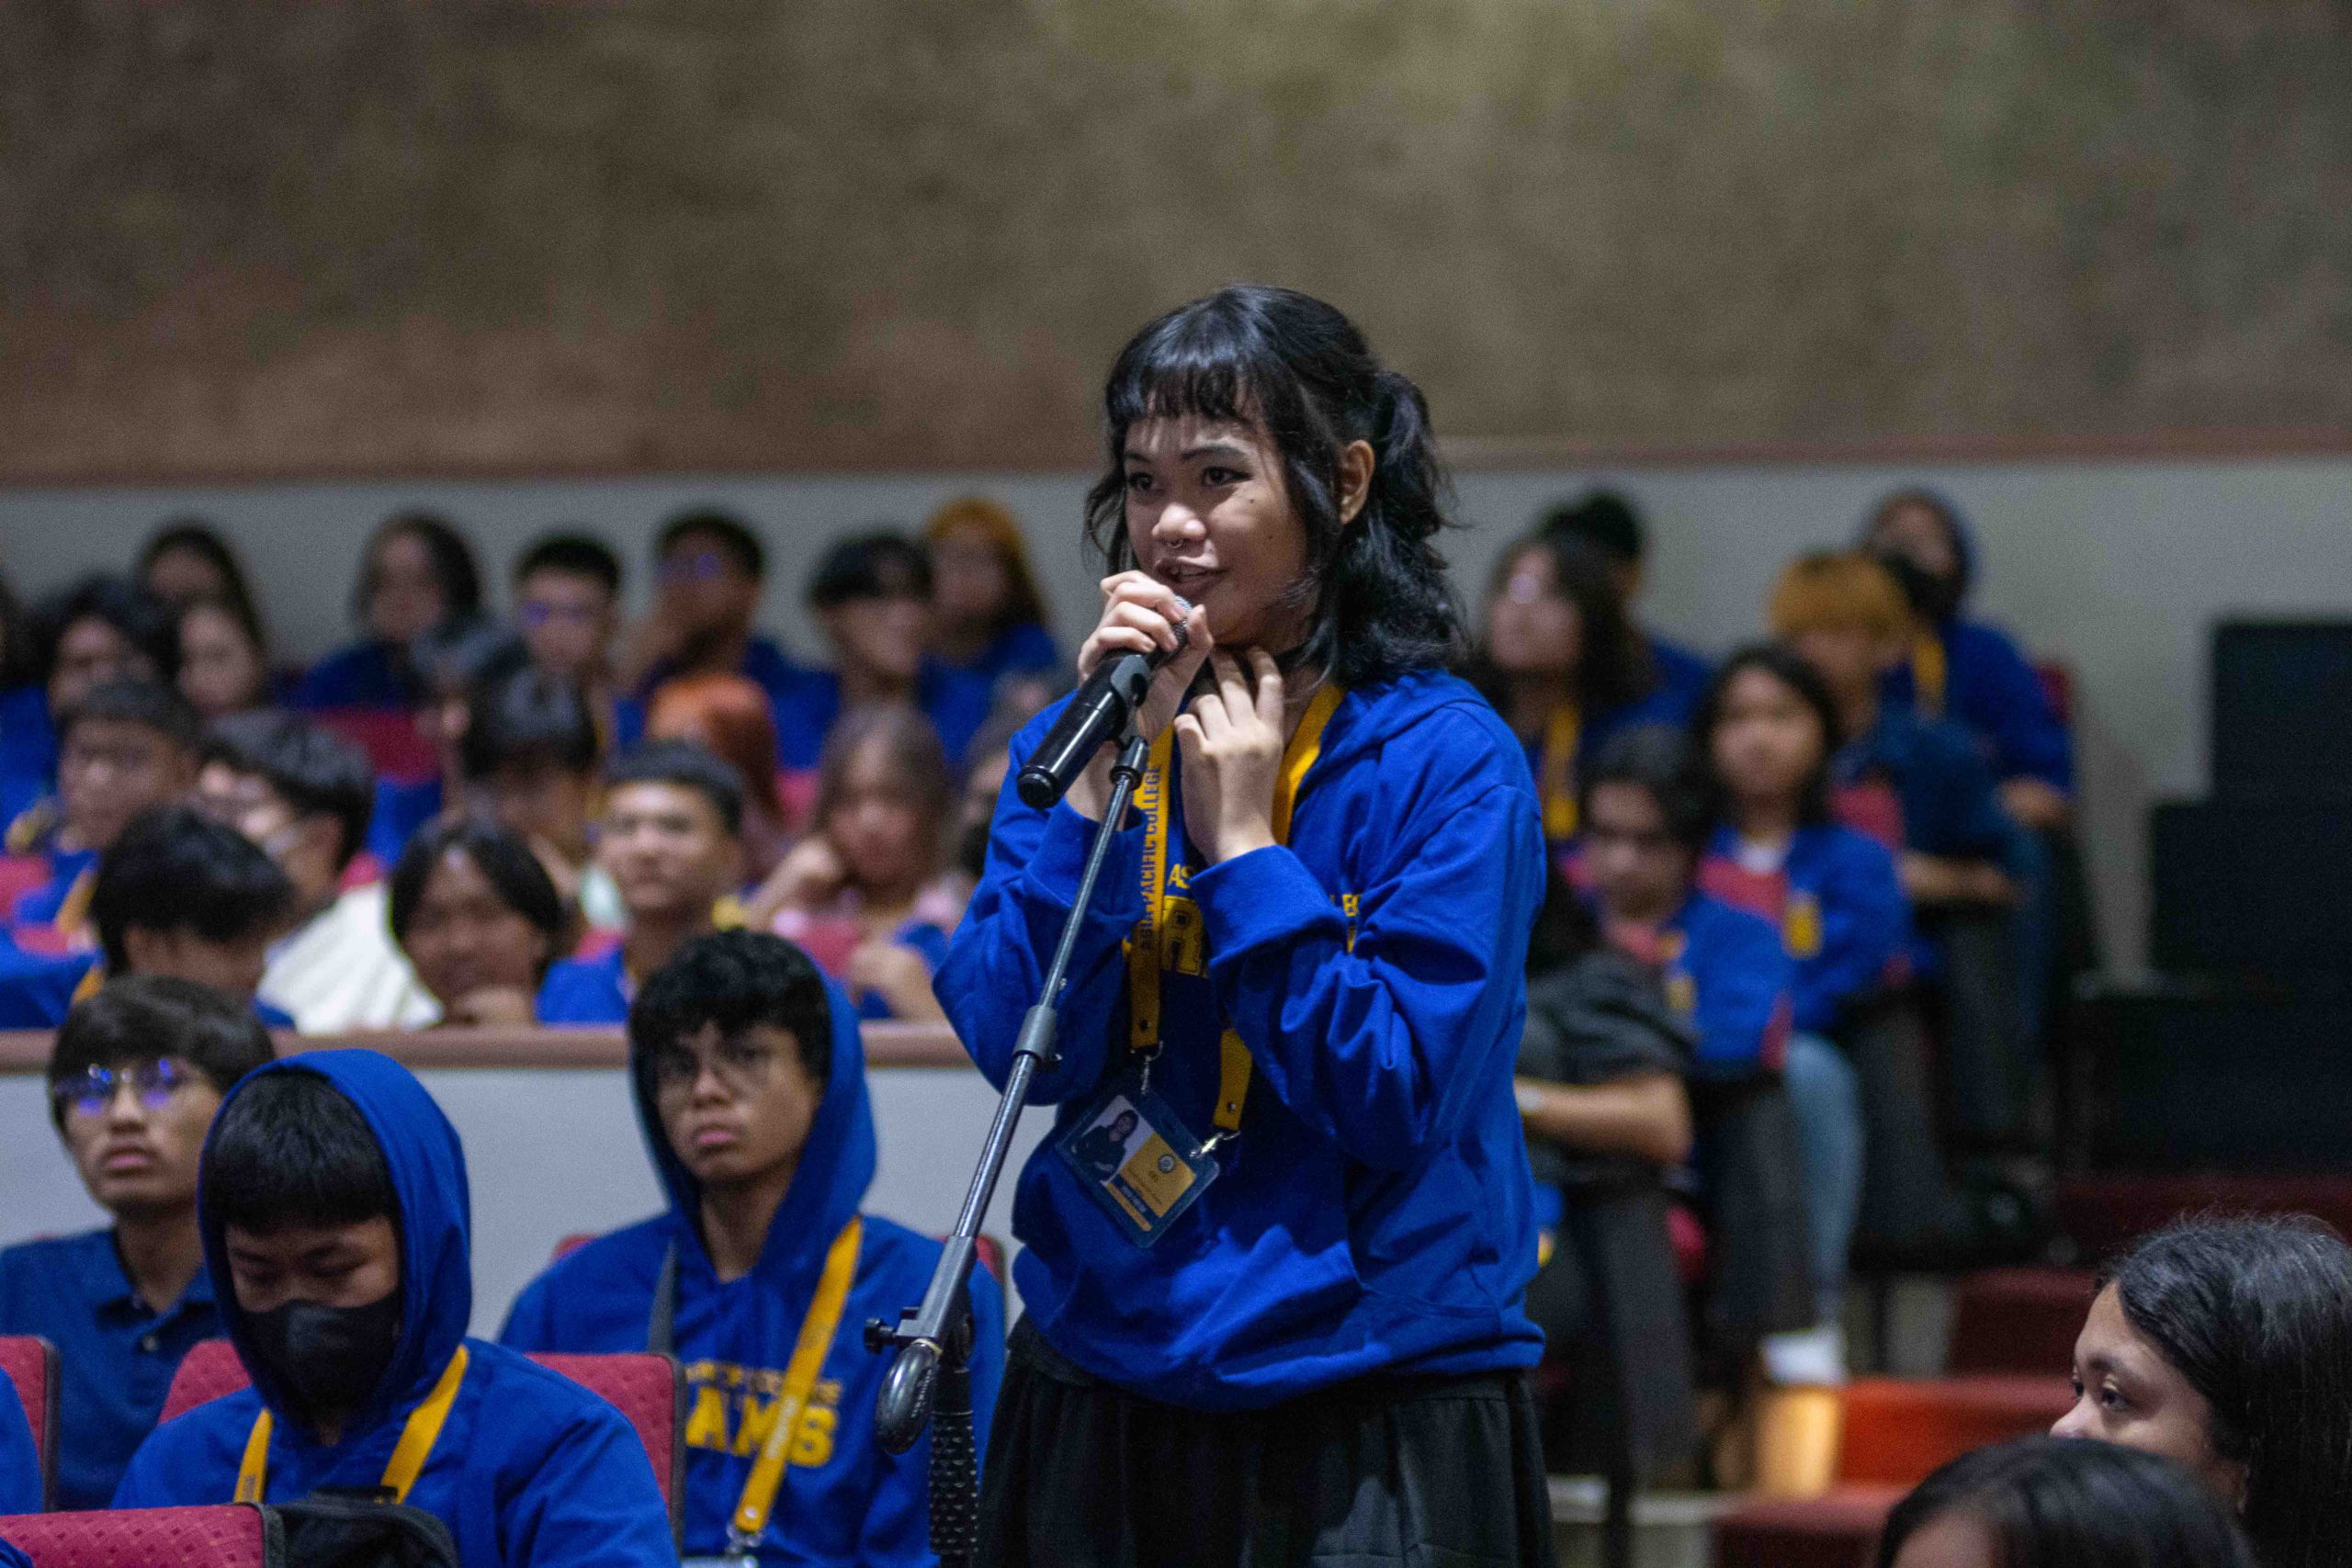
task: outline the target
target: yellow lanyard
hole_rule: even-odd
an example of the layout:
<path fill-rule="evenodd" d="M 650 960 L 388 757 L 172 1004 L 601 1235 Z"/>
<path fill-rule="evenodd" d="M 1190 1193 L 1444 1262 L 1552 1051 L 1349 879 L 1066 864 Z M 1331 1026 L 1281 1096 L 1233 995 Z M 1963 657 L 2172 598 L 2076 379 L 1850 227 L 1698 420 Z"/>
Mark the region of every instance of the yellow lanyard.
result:
<path fill-rule="evenodd" d="M 1948 663 L 1945 649 L 1939 637 L 1930 629 L 1919 633 L 1915 638 L 1911 658 L 1916 705 L 1919 712 L 1929 716 L 1941 716 L 1946 710 L 1948 682 Z"/>
<path fill-rule="evenodd" d="M 78 938 L 86 928 L 95 892 L 96 868 L 94 864 L 80 871 L 62 898 L 59 910 L 53 921 L 53 929 L 70 938 Z"/>
<path fill-rule="evenodd" d="M 1142 879 L 1146 913 L 1128 946 L 1131 1048 L 1137 1052 L 1155 1052 L 1160 1042 L 1161 976 L 1170 968 L 1199 973 L 1203 964 L 1183 963 L 1182 955 L 1201 942 L 1197 912 L 1168 886 L 1171 735 L 1164 731 L 1153 743 L 1148 765 L 1134 800 L 1146 821 Z M 1277 844 L 1288 842 L 1296 799 L 1307 773 L 1319 758 L 1323 732 L 1344 694 L 1338 685 L 1327 683 L 1317 691 L 1285 749 L 1273 795 L 1271 826 Z M 1237 1032 L 1227 1027 L 1220 1040 L 1220 1084 L 1214 1122 L 1220 1134 L 1238 1134 L 1253 1067 L 1249 1049 Z"/>
<path fill-rule="evenodd" d="M 1565 703 L 1555 707 L 1547 722 L 1541 756 L 1541 795 L 1544 837 L 1551 840 L 1564 840 L 1576 836 L 1579 820 L 1576 765 L 1580 729 L 1580 715 L 1576 704 Z"/>
<path fill-rule="evenodd" d="M 730 1547 L 740 1552 L 750 1549 L 763 1534 L 788 1465 L 790 1450 L 803 1414 L 837 1333 L 856 1269 L 862 1236 L 862 1218 L 854 1215 L 830 1246 L 820 1281 L 787 1366 L 774 1422 L 747 1481 L 731 1522 Z"/>
<path fill-rule="evenodd" d="M 396 1504 L 404 1502 L 427 1461 L 458 1393 L 469 1361 L 468 1350 L 461 1343 L 429 1395 L 411 1415 L 384 1472 L 381 1483 Z M 272 1414 L 266 1406 L 255 1419 L 243 1451 L 233 1502 L 257 1505 L 265 1499 L 268 1447 L 274 1426 Z"/>

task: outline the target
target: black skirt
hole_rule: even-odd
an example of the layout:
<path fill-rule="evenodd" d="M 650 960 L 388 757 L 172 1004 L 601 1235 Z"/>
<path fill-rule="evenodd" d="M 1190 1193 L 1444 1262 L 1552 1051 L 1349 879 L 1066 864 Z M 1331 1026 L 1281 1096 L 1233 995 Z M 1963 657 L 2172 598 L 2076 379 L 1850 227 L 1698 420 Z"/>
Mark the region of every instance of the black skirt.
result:
<path fill-rule="evenodd" d="M 1209 1414 L 1165 1404 L 1102 1382 L 1068 1363 L 1025 1319 L 1015 1327 L 983 1470 L 978 1562 L 988 1568 L 1551 1568 L 1554 1559 L 1537 1412 L 1524 1374 L 1372 1378 L 1327 1389 L 1262 1411 Z"/>

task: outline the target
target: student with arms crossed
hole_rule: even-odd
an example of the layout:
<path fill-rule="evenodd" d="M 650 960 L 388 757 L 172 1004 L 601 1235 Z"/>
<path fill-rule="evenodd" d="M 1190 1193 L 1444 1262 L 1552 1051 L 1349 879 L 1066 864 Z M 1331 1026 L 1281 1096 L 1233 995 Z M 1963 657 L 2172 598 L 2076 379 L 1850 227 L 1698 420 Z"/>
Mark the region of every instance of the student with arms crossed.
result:
<path fill-rule="evenodd" d="M 213 989 L 180 978 L 137 976 L 117 979 L 74 1008 L 56 1038 L 47 1073 L 53 1124 L 90 1197 L 113 1218 L 107 1228 L 30 1242 L 0 1252 L 0 1333 L 40 1335 L 60 1348 L 59 1504 L 84 1511 L 107 1506 L 134 1450 L 154 1426 L 179 1363 L 191 1346 L 220 1333 L 211 1279 L 204 1269 L 196 1214 L 199 1150 L 221 1098 L 244 1074 L 272 1059 L 271 1041 L 246 1007 Z"/>
<path fill-rule="evenodd" d="M 631 1077 L 650 1153 L 672 1201 L 668 1213 L 599 1239 L 558 1261 L 519 1296 L 501 1337 L 516 1349 L 588 1352 L 656 1349 L 677 1355 L 688 1373 L 686 1553 L 716 1560 L 742 1545 L 767 1562 L 927 1563 L 927 1442 L 894 1459 L 874 1438 L 873 1408 L 889 1360 L 863 1348 L 861 1327 L 920 1301 L 942 1249 L 936 1241 L 857 1210 L 875 1170 L 876 1145 L 855 1011 L 800 950 L 776 936 L 737 931 L 699 937 L 650 977 L 630 1010 Z M 1003 1307 L 997 1283 L 981 1271 L 973 1278 L 975 1430 L 983 1444 L 1003 1362 Z M 757 1461 L 772 1450 L 787 1461 L 779 1483 Z M 758 1518 L 737 1533 L 738 1509 L 748 1505 Z"/>
<path fill-rule="evenodd" d="M 741 880 L 742 793 L 734 770 L 698 746 L 678 741 L 650 741 L 616 758 L 605 770 L 606 799 L 597 856 L 618 891 L 627 919 L 619 942 L 600 956 L 560 960 L 551 967 L 537 1001 L 540 1022 L 550 1024 L 616 1024 L 625 1022 L 638 986 L 693 939 L 717 929 L 718 902 L 732 896 Z"/>
<path fill-rule="evenodd" d="M 1181 307 L 1144 328 L 1120 354 L 1104 389 L 1108 466 L 1090 494 L 1089 527 L 1114 573 L 1080 662 L 1185 647 L 1158 671 L 1136 728 L 1156 739 L 1144 811 L 1114 829 L 1107 870 L 1080 927 L 1055 1064 L 1035 1085 L 1057 1123 L 1019 1179 L 1017 1276 L 1025 1303 L 983 1472 L 981 1562 L 1299 1564 L 1337 1551 L 1482 1563 L 1549 1563 L 1551 1527 L 1528 1371 L 1542 1344 L 1521 1303 L 1535 1267 L 1532 1184 L 1510 1080 L 1524 1010 L 1523 957 L 1544 863 L 1534 799 L 1519 745 L 1476 691 L 1444 671 L 1461 633 L 1435 549 L 1442 480 L 1423 399 L 1333 307 L 1283 288 L 1239 286 Z M 1107 750 L 1049 812 L 1003 795 L 983 880 L 936 979 L 940 1002 L 987 1076 L 1002 1082 L 1111 788 Z M 1136 1155 L 1106 1183 L 1076 1157 L 1077 1140 L 1135 1110 Z M 1014 744 L 1016 768 L 1057 716 L 1048 708 Z M 1204 668 L 1211 686 L 1176 711 Z"/>
<path fill-rule="evenodd" d="M 620 1413 L 584 1388 L 507 1348 L 464 1336 L 472 1303 L 467 1175 L 458 1134 L 413 1074 L 379 1053 L 346 1048 L 297 1056 L 253 1073 L 224 1100 L 204 1153 L 198 1224 L 224 1326 L 254 1385 L 201 1405 L 159 1428 L 141 1447 L 114 1499 L 119 1508 L 295 1501 L 322 1490 L 382 1489 L 447 1524 L 467 1568 L 636 1568 L 677 1561 L 666 1506 L 640 1439 Z"/>

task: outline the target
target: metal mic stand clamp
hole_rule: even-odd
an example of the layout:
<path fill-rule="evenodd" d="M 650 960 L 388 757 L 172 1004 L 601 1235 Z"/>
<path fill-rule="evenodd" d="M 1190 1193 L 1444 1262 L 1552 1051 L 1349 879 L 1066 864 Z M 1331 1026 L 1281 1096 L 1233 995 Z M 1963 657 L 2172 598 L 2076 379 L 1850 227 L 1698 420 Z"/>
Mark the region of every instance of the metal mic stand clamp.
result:
<path fill-rule="evenodd" d="M 1114 832 L 1124 818 L 1148 758 L 1148 741 L 1128 730 L 1113 767 L 1111 798 L 1094 834 L 1076 894 L 1036 1001 L 1024 1016 L 1001 1097 L 957 1221 L 919 1306 L 902 1312 L 897 1327 L 871 1319 L 864 1332 L 870 1351 L 896 1350 L 876 1404 L 876 1438 L 891 1454 L 906 1453 L 938 1416 L 929 1461 L 931 1543 L 944 1568 L 967 1568 L 971 1560 L 977 1528 L 978 1482 L 969 1372 L 972 1329 L 967 1293 L 980 1228 L 1009 1156 L 1012 1139 L 1036 1073 L 1056 1066 L 1057 1005 Z"/>

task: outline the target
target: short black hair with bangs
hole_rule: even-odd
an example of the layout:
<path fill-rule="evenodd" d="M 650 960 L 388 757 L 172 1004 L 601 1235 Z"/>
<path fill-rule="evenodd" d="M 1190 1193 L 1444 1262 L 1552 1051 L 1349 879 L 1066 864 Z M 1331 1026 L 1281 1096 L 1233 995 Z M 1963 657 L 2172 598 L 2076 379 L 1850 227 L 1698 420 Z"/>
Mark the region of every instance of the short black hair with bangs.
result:
<path fill-rule="evenodd" d="M 1145 327 L 1120 351 L 1103 391 L 1108 468 L 1089 491 L 1085 516 L 1088 539 L 1114 572 L 1134 565 L 1125 517 L 1125 446 L 1131 427 L 1143 419 L 1188 416 L 1254 425 L 1265 431 L 1281 457 L 1285 494 L 1306 533 L 1308 572 L 1298 592 L 1313 611 L 1299 660 L 1347 687 L 1375 682 L 1415 668 L 1450 666 L 1463 647 L 1463 622 L 1434 540 L 1446 526 L 1446 477 L 1437 454 L 1426 400 L 1410 379 L 1380 365 L 1358 328 L 1338 309 L 1300 292 L 1267 286 L 1233 286 L 1170 310 Z M 1354 523 L 1342 526 L 1337 499 L 1341 453 L 1362 439 L 1376 455 L 1368 495 Z"/>

